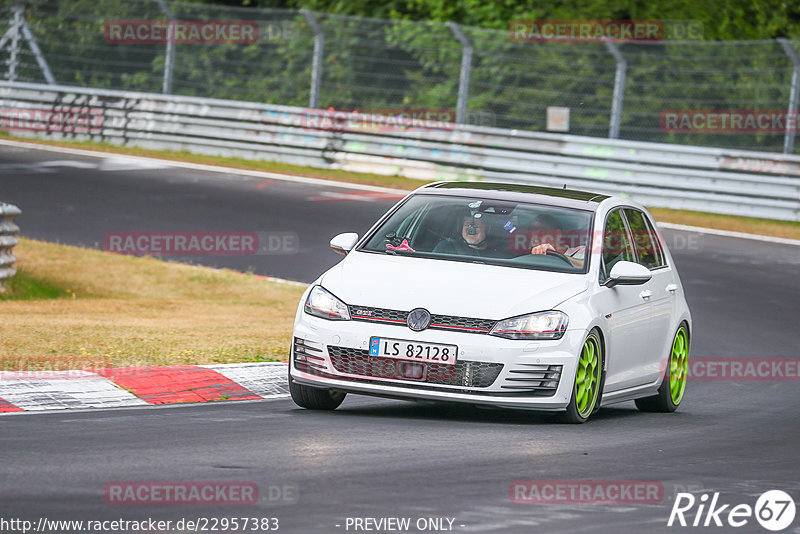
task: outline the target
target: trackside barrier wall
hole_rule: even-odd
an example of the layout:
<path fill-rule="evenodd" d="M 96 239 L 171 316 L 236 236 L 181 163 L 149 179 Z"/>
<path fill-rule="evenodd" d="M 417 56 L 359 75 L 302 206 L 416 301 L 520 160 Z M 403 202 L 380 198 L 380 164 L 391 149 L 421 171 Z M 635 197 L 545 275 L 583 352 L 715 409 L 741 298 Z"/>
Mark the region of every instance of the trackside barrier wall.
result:
<path fill-rule="evenodd" d="M 406 118 L 370 116 L 367 122 L 348 113 L 247 102 L 24 83 L 0 82 L 0 128 L 19 136 L 60 140 L 89 140 L 159 150 L 183 150 L 199 154 L 273 161 L 320 168 L 401 176 L 423 180 L 488 180 L 573 188 L 627 196 L 651 206 L 795 221 L 800 221 L 800 156 L 760 152 L 628 141 L 443 123 L 434 126 Z"/>

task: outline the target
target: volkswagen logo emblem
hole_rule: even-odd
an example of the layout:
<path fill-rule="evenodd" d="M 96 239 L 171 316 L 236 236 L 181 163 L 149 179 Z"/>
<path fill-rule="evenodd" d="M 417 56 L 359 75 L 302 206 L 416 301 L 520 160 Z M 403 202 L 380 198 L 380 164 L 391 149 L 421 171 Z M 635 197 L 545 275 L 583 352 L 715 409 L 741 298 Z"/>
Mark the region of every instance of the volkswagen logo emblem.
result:
<path fill-rule="evenodd" d="M 417 332 L 424 330 L 430 325 L 431 315 L 425 308 L 417 308 L 408 313 L 407 319 L 407 324 L 410 329 Z"/>

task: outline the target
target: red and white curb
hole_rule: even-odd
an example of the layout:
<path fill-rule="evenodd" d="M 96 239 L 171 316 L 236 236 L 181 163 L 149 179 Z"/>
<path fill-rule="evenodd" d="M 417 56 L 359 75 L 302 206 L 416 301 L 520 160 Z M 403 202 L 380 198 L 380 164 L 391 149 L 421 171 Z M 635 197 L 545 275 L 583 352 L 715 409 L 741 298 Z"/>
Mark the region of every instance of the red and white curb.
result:
<path fill-rule="evenodd" d="M 7 413 L 61 409 L 107 408 L 182 403 L 279 398 L 288 396 L 287 363 L 249 363 L 199 366 L 135 367 L 72 371 L 30 371 L 24 372 L 0 371 L 0 414 Z"/>

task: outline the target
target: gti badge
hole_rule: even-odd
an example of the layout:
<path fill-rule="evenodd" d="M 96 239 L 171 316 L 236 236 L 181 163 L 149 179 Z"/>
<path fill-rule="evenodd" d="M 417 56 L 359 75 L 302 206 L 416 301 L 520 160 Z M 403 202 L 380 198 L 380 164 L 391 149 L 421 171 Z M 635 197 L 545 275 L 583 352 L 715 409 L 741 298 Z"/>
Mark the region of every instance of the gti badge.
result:
<path fill-rule="evenodd" d="M 407 324 L 410 329 L 417 332 L 424 330 L 430 325 L 431 315 L 425 308 L 417 308 L 408 313 L 407 319 Z"/>

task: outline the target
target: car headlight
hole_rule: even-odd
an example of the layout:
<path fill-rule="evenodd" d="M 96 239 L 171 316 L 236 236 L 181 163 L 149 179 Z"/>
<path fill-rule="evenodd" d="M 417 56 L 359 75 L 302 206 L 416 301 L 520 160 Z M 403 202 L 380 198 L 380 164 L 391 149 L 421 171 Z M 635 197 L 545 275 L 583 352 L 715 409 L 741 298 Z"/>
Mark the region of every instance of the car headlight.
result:
<path fill-rule="evenodd" d="M 495 326 L 489 334 L 510 339 L 537 340 L 553 340 L 562 338 L 566 330 L 568 322 L 568 316 L 561 311 L 544 311 L 546 312 L 533 313 L 501 320 Z"/>
<path fill-rule="evenodd" d="M 350 320 L 349 311 L 347 305 L 322 287 L 317 284 L 310 292 L 306 300 L 304 307 L 304 311 L 309 314 L 318 317 L 331 320 Z"/>

